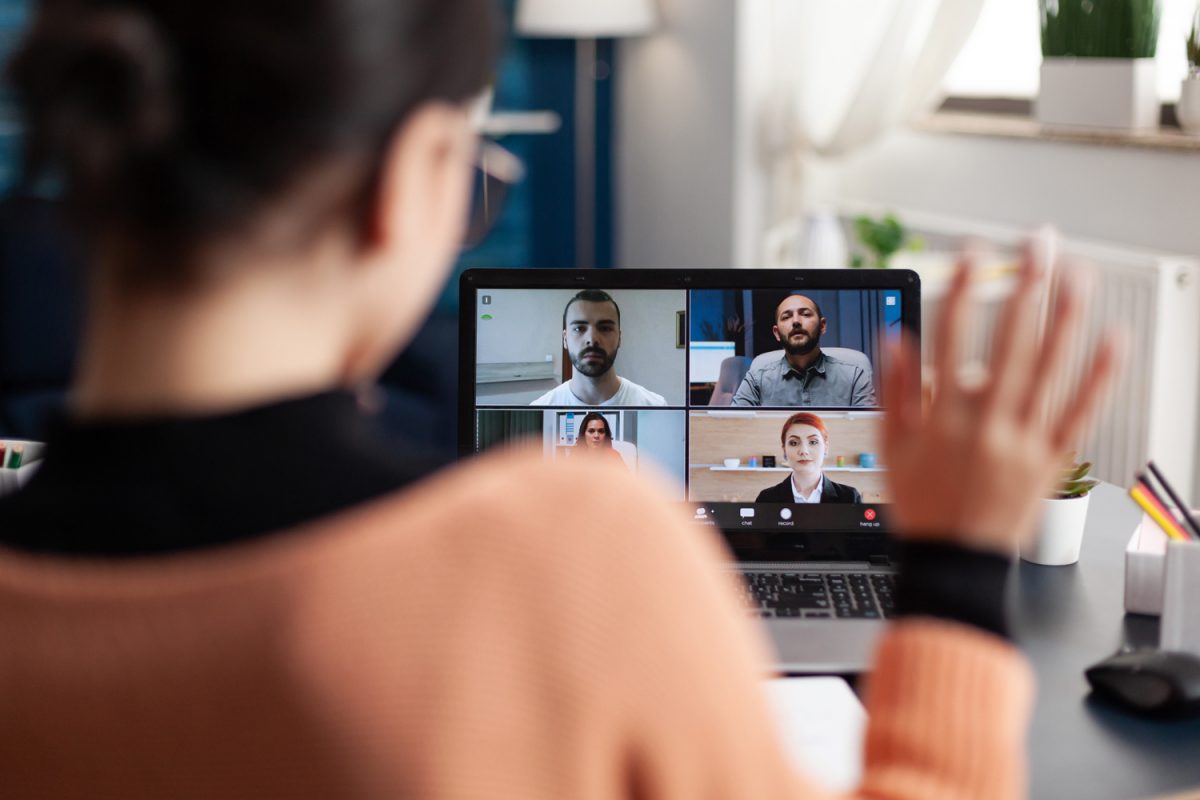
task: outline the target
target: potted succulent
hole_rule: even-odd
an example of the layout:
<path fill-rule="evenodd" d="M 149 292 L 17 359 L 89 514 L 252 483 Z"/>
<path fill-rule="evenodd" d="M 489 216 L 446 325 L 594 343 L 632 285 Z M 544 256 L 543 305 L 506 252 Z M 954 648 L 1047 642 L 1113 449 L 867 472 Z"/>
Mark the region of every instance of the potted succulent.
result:
<path fill-rule="evenodd" d="M 1036 108 L 1037 120 L 1045 125 L 1121 129 L 1148 129 L 1158 127 L 1159 106 L 1156 89 L 1155 59 L 1160 17 L 1158 0 L 1040 0 L 1042 53 L 1041 82 Z"/>
<path fill-rule="evenodd" d="M 1176 107 L 1178 121 L 1183 130 L 1194 135 L 1200 135 L 1200 7 L 1197 7 L 1186 44 L 1189 67 L 1188 75 L 1182 81 L 1179 101 Z"/>
<path fill-rule="evenodd" d="M 1099 482 L 1088 477 L 1092 463 L 1072 463 L 1065 469 L 1052 496 L 1044 500 L 1041 527 L 1035 539 L 1022 545 L 1020 554 L 1023 559 L 1038 564 L 1056 566 L 1075 564 L 1079 559 L 1080 551 L 1091 491 Z"/>

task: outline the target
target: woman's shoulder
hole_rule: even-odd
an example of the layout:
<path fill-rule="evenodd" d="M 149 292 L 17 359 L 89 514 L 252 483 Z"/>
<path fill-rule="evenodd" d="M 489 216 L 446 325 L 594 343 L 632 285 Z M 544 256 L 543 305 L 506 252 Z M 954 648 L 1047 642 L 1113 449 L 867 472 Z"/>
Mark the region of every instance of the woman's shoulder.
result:
<path fill-rule="evenodd" d="M 783 480 L 760 491 L 755 502 L 791 502 L 793 498 L 790 485 L 790 474 L 783 479 Z"/>
<path fill-rule="evenodd" d="M 853 486 L 832 481 L 826 475 L 825 480 L 827 483 L 823 490 L 822 499 L 828 502 L 835 502 L 852 503 L 861 501 L 861 495 L 858 489 Z"/>

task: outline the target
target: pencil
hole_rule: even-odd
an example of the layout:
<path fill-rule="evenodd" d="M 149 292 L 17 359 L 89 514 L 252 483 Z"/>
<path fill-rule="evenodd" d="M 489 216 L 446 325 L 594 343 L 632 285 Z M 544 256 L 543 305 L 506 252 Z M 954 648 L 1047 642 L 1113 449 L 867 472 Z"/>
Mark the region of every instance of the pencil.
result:
<path fill-rule="evenodd" d="M 1136 476 L 1138 484 L 1151 502 L 1163 516 L 1172 521 L 1186 540 L 1193 540 L 1190 532 L 1179 520 L 1176 514 L 1171 511 L 1163 497 L 1150 481 L 1143 471 Z"/>
<path fill-rule="evenodd" d="M 1186 505 L 1152 460 L 1146 465 L 1163 488 L 1177 508 L 1193 539 L 1200 540 L 1200 527 Z"/>
<path fill-rule="evenodd" d="M 1138 484 L 1129 489 L 1129 495 L 1143 510 L 1164 532 L 1170 538 L 1177 541 L 1188 541 L 1188 537 L 1184 535 L 1174 522 L 1157 509 L 1150 498 Z"/>

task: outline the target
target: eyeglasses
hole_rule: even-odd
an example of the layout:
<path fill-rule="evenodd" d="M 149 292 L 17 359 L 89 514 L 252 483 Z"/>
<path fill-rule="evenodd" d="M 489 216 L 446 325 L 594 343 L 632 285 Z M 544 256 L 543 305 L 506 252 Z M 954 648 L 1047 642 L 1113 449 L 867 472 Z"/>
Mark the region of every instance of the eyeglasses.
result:
<path fill-rule="evenodd" d="M 474 164 L 472 194 L 469 216 L 463 243 L 463 250 L 478 246 L 491 231 L 502 212 L 510 189 L 524 178 L 525 168 L 521 161 L 512 153 L 495 143 L 481 139 Z"/>

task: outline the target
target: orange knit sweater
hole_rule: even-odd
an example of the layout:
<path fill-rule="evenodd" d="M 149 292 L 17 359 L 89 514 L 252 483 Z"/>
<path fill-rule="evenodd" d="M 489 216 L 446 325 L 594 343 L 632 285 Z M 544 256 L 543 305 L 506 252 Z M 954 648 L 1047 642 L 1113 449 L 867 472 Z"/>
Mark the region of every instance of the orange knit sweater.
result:
<path fill-rule="evenodd" d="M 101 563 L 0 554 L 0 793 L 5 797 L 203 798 L 229 797 L 416 798 L 817 798 L 827 793 L 790 769 L 775 737 L 763 696 L 764 641 L 736 607 L 717 541 L 691 528 L 642 481 L 607 463 L 555 463 L 511 454 L 483 458 L 394 496 L 273 538 L 198 554 Z M 881 798 L 1006 798 L 1024 794 L 1023 743 L 1033 684 L 1020 654 L 998 638 L 947 622 L 909 621 L 896 625 L 882 643 L 868 693 L 869 729 L 862 796 Z"/>

